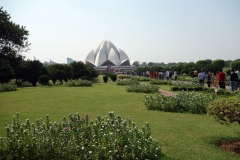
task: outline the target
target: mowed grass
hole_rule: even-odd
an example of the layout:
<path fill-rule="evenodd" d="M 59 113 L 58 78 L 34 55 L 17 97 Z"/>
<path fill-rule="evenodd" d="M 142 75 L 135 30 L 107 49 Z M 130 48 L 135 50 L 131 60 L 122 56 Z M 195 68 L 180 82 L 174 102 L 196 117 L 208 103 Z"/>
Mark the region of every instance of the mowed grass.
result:
<path fill-rule="evenodd" d="M 170 113 L 158 111 L 151 111 L 146 109 L 143 103 L 144 93 L 130 93 L 125 91 L 125 86 L 119 86 L 112 82 L 107 83 L 97 83 L 93 84 L 93 87 L 51 87 L 21 88 L 14 92 L 0 93 L 0 136 L 5 136 L 5 130 L 4 128 L 6 123 L 11 124 L 13 116 L 19 111 L 22 122 L 28 117 L 32 123 L 35 123 L 36 118 L 41 118 L 45 119 L 47 113 L 50 117 L 50 121 L 54 122 L 55 121 L 60 122 L 63 116 L 67 117 L 69 113 L 74 113 L 78 112 L 83 118 L 88 113 L 90 120 L 95 120 L 98 115 L 103 116 L 108 116 L 109 111 L 114 111 L 115 115 L 120 115 L 123 119 L 127 119 L 128 115 L 136 124 L 140 130 L 147 121 L 150 125 L 152 133 L 152 137 L 160 142 L 164 156 L 163 159 L 188 159 L 195 160 L 202 159 L 207 160 L 211 159 L 216 160 L 235 159 L 239 159 L 240 157 L 230 153 L 225 152 L 217 148 L 216 145 L 220 140 L 230 140 L 239 138 L 240 128 L 239 124 L 233 124 L 229 127 L 225 125 L 218 124 L 214 119 L 205 115 L 182 113 Z"/>

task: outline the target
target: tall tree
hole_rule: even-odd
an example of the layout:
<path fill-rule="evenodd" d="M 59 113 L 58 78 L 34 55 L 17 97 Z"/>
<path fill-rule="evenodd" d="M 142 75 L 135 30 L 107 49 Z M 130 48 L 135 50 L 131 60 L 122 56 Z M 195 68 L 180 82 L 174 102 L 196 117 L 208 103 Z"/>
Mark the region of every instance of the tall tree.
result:
<path fill-rule="evenodd" d="M 88 76 L 87 73 L 88 72 L 86 68 L 85 67 L 84 63 L 80 61 L 76 62 L 76 61 L 73 62 L 69 65 L 72 67 L 73 71 L 73 79 L 78 79 L 82 77 L 83 76 Z"/>
<path fill-rule="evenodd" d="M 6 83 L 11 80 L 11 78 L 15 77 L 14 76 L 14 73 L 12 68 L 8 62 L 7 64 L 7 61 L 3 59 L 0 59 L 0 83 Z"/>
<path fill-rule="evenodd" d="M 17 72 L 17 68 L 20 66 L 21 62 L 24 58 L 21 54 L 23 51 L 27 51 L 29 46 L 28 39 L 29 32 L 25 29 L 25 27 L 18 25 L 11 21 L 10 20 L 11 16 L 7 13 L 8 12 L 3 10 L 3 6 L 0 9 L 0 59 L 4 59 L 6 63 L 8 63 L 12 68 L 14 72 Z"/>
<path fill-rule="evenodd" d="M 216 59 L 218 60 L 215 60 L 211 63 L 216 66 L 217 66 L 221 69 L 223 69 L 225 65 L 225 61 L 221 59 Z"/>
<path fill-rule="evenodd" d="M 36 84 L 39 80 L 39 77 L 42 75 L 48 75 L 47 70 L 40 61 L 36 60 L 32 61 L 27 61 L 26 63 L 25 72 L 26 74 L 24 78 L 24 81 L 28 81 L 28 82 L 32 83 L 33 86 L 36 86 Z"/>

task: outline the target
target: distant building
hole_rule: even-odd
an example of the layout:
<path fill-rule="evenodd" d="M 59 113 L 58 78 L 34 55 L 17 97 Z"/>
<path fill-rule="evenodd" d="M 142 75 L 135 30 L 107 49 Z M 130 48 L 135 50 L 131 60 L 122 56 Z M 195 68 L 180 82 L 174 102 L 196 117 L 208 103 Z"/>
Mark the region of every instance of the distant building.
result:
<path fill-rule="evenodd" d="M 49 66 L 50 65 L 56 64 L 56 62 L 55 62 L 50 59 L 50 61 L 49 62 L 45 61 L 44 61 L 43 65 L 45 66 Z"/>
<path fill-rule="evenodd" d="M 104 41 L 94 50 L 90 51 L 85 60 L 85 64 L 87 64 L 95 68 L 96 70 L 101 71 L 114 71 L 112 72 L 121 71 L 132 70 L 136 69 L 136 67 L 130 63 L 130 61 L 127 55 L 124 51 L 120 49 L 118 50 L 112 42 L 108 41 Z"/>
<path fill-rule="evenodd" d="M 69 64 L 73 62 L 74 60 L 70 58 L 67 58 L 67 64 Z"/>

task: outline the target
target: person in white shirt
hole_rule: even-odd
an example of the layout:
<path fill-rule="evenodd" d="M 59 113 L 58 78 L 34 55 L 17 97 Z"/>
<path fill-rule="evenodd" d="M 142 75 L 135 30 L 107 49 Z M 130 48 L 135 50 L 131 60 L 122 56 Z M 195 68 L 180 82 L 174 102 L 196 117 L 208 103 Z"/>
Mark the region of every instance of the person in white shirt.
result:
<path fill-rule="evenodd" d="M 177 79 L 177 71 L 174 71 L 175 82 Z"/>

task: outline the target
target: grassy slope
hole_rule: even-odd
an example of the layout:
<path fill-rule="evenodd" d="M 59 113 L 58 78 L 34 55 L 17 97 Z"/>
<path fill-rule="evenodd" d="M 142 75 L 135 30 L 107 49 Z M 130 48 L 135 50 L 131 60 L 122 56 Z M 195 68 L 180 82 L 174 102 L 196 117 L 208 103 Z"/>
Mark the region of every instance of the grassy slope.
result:
<path fill-rule="evenodd" d="M 64 116 L 68 116 L 68 113 L 79 113 L 83 116 L 88 113 L 91 119 L 94 120 L 98 115 L 103 116 L 107 116 L 109 111 L 114 111 L 116 115 L 120 115 L 125 120 L 129 115 L 133 122 L 137 124 L 140 129 L 147 122 L 149 122 L 152 132 L 152 137 L 161 143 L 163 153 L 165 154 L 165 159 L 238 159 L 239 157 L 219 150 L 215 145 L 220 139 L 234 139 L 239 137 L 235 132 L 240 132 L 240 125 L 234 124 L 229 127 L 217 123 L 211 118 L 205 115 L 170 113 L 146 110 L 143 101 L 143 93 L 127 93 L 124 86 L 118 86 L 114 83 L 97 83 L 90 87 L 73 88 L 67 87 L 49 87 L 27 88 L 22 88 L 15 92 L 0 93 L 0 110 L 0 135 L 3 136 L 5 135 L 4 127 L 6 123 L 11 123 L 12 119 L 16 112 L 20 112 L 21 119 L 24 120 L 28 117 L 34 124 L 36 118 L 44 118 L 46 114 L 50 114 L 50 121 L 59 121 Z"/>

